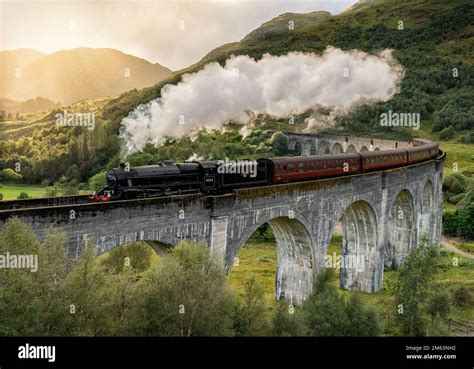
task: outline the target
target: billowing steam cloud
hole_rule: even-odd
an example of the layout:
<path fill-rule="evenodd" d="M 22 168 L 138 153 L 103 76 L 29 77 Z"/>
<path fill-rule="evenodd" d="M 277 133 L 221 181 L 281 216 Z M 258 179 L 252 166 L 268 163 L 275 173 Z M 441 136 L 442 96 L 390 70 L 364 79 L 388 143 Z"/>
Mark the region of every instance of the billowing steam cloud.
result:
<path fill-rule="evenodd" d="M 181 136 L 192 132 L 201 127 L 209 129 L 218 129 L 231 120 L 247 124 L 257 114 L 262 113 L 277 117 L 284 117 L 303 113 L 311 108 L 322 107 L 337 111 L 347 111 L 356 105 L 389 100 L 398 90 L 400 81 L 403 75 L 403 68 L 392 58 L 391 51 L 386 50 L 377 56 L 358 51 L 346 52 L 329 46 L 323 55 L 296 53 L 280 56 L 265 55 L 261 60 L 257 61 L 246 56 L 230 57 L 222 68 L 218 63 L 210 63 L 197 73 L 185 75 L 177 85 L 167 85 L 162 90 L 160 98 L 139 106 L 122 120 L 122 136 L 125 140 L 127 154 L 142 149 L 147 142 L 158 144 L 167 136 Z"/>

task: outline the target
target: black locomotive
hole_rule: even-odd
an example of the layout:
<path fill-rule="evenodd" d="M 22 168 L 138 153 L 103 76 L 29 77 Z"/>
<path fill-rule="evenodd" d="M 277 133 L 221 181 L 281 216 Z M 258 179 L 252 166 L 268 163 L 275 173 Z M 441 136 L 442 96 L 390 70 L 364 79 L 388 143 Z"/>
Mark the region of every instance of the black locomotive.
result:
<path fill-rule="evenodd" d="M 240 187 L 257 185 L 267 183 L 267 162 L 264 158 L 255 161 L 245 160 L 233 162 L 211 161 L 197 161 L 181 163 L 175 163 L 171 161 L 166 161 L 152 165 L 130 168 L 122 163 L 119 168 L 110 169 L 106 174 L 107 187 L 90 197 L 94 201 L 105 201 L 121 199 L 131 199 L 193 193 L 224 193 Z"/>

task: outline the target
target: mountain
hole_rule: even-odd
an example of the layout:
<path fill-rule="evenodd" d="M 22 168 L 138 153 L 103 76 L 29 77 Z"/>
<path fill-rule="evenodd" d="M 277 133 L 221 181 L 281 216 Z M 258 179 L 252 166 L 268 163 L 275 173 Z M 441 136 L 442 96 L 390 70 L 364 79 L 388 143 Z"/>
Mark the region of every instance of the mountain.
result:
<path fill-rule="evenodd" d="M 55 101 L 59 101 L 63 104 L 69 104 L 82 99 L 93 99 L 118 95 L 126 91 L 153 85 L 172 74 L 169 69 L 157 63 L 153 64 L 143 59 L 112 49 L 77 48 L 70 50 L 61 51 L 46 55 L 27 49 L 0 52 L 0 97 L 16 100 L 27 100 L 39 96 Z M 15 76 L 16 68 L 20 68 L 21 76 Z"/>
<path fill-rule="evenodd" d="M 19 102 L 12 100 L 0 97 L 0 111 L 5 111 L 6 114 L 11 114 L 16 116 L 16 114 L 33 113 L 40 111 L 58 108 L 62 105 L 45 98 L 39 97 L 34 98 Z"/>
<path fill-rule="evenodd" d="M 284 13 L 263 24 L 259 27 L 244 37 L 240 42 L 245 42 L 254 39 L 264 40 L 283 36 L 288 30 L 295 29 L 301 29 L 310 26 L 314 26 L 315 24 L 329 20 L 331 16 L 330 12 L 322 11 L 315 11 L 307 14 L 293 13 Z"/>

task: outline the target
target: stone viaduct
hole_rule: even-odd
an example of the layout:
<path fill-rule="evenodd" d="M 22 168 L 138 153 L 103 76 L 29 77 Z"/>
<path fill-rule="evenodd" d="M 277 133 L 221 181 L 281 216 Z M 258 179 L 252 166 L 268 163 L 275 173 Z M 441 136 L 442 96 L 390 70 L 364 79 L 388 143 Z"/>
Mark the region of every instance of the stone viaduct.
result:
<path fill-rule="evenodd" d="M 0 204 L 0 229 L 10 217 L 18 217 L 30 225 L 41 240 L 51 225 L 67 233 L 67 251 L 72 256 L 78 255 L 85 239 L 94 242 L 100 254 L 123 244 L 141 240 L 173 245 L 184 239 L 205 242 L 222 260 L 227 272 L 232 268 L 241 248 L 256 229 L 266 222 L 272 227 L 277 243 L 278 263 L 276 275 L 276 299 L 286 299 L 299 305 L 311 291 L 315 275 L 324 268 L 329 244 L 337 223 L 341 222 L 343 233 L 342 254 L 346 259 L 360 260 L 362 264 L 342 264 L 340 276 L 341 286 L 347 289 L 374 292 L 382 287 L 384 266 L 398 269 L 406 256 L 417 247 L 422 236 L 426 235 L 431 243 L 439 247 L 441 232 L 442 210 L 442 179 L 444 155 L 435 160 L 389 170 L 328 179 L 242 189 L 226 195 L 216 196 L 190 195 L 99 203 L 87 203 L 83 197 L 29 200 L 29 207 L 20 207 L 19 201 Z M 351 144 L 359 150 L 364 140 L 339 141 L 312 137 L 316 148 L 321 148 L 327 141 L 332 150 L 337 142 L 345 151 Z M 372 149 L 392 147 L 394 143 L 373 140 Z M 302 143 L 308 137 L 298 135 Z"/>
<path fill-rule="evenodd" d="M 411 147 L 411 143 L 402 141 L 385 140 L 357 137 L 326 135 L 318 135 L 294 133 L 285 133 L 288 140 L 288 149 L 297 151 L 300 155 L 330 154 L 351 153 L 355 152 L 374 151 Z"/>

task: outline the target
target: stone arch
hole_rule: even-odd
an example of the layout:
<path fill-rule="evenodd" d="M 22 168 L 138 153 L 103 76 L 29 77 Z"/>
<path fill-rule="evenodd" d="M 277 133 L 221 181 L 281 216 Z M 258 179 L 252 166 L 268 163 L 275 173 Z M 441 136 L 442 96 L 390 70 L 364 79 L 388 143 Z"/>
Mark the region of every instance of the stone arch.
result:
<path fill-rule="evenodd" d="M 323 141 L 320 142 L 319 147 L 318 154 L 330 154 L 331 152 L 331 148 L 329 142 L 323 140 Z"/>
<path fill-rule="evenodd" d="M 303 155 L 315 155 L 316 153 L 316 146 L 313 140 L 306 140 L 303 147 Z"/>
<path fill-rule="evenodd" d="M 365 152 L 369 151 L 367 147 L 368 146 L 362 146 L 360 150 L 360 152 Z"/>
<path fill-rule="evenodd" d="M 381 288 L 383 269 L 383 259 L 378 247 L 378 226 L 376 214 L 372 206 L 367 201 L 359 200 L 354 202 L 346 209 L 341 218 L 343 234 L 340 282 L 342 288 L 353 290 L 357 290 L 367 292 L 373 292 Z"/>
<path fill-rule="evenodd" d="M 300 143 L 295 137 L 294 139 L 290 139 L 290 140 L 288 144 L 288 149 L 296 154 L 301 154 L 302 152 L 302 148 Z"/>
<path fill-rule="evenodd" d="M 343 148 L 341 144 L 337 142 L 333 145 L 331 152 L 332 154 L 336 154 L 343 153 Z"/>
<path fill-rule="evenodd" d="M 380 151 L 380 148 L 379 147 L 375 147 L 374 151 Z"/>
<path fill-rule="evenodd" d="M 346 152 L 347 153 L 355 153 L 356 151 L 356 149 L 354 145 L 352 144 L 351 144 L 347 147 Z"/>
<path fill-rule="evenodd" d="M 421 234 L 422 238 L 425 234 L 428 238 L 428 242 L 432 240 L 432 225 L 433 203 L 433 186 L 431 180 L 427 180 L 423 188 L 423 194 L 421 200 Z"/>
<path fill-rule="evenodd" d="M 388 247 L 388 253 L 387 258 L 388 266 L 397 269 L 402 265 L 405 258 L 416 246 L 416 229 L 414 207 L 412 194 L 407 189 L 403 189 L 397 195 L 391 207 L 388 217 L 387 231 Z"/>
<path fill-rule="evenodd" d="M 302 304 L 306 297 L 311 293 L 314 280 L 315 261 L 314 248 L 314 242 L 309 232 L 310 226 L 306 222 L 303 217 L 295 213 L 295 217 L 281 216 L 265 220 L 247 229 L 237 247 L 234 256 L 236 256 L 242 247 L 256 230 L 264 223 L 268 223 L 272 230 L 277 246 L 278 263 L 277 264 L 276 277 L 275 298 L 278 300 L 284 299 L 295 304 Z"/>

